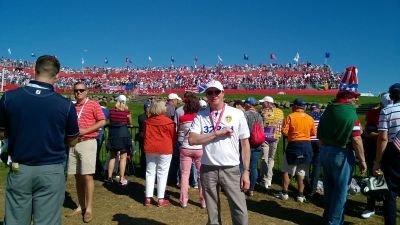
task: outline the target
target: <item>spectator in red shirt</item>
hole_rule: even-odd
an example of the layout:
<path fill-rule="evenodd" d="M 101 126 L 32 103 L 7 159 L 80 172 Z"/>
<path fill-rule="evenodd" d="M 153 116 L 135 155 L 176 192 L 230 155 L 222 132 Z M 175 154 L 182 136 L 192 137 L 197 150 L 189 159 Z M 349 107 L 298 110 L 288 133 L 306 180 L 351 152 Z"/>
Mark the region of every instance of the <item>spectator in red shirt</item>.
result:
<path fill-rule="evenodd" d="M 110 120 L 108 141 L 107 148 L 110 152 L 110 160 L 108 166 L 108 177 L 106 181 L 108 183 L 112 182 L 112 174 L 114 170 L 115 160 L 118 152 L 120 152 L 119 169 L 120 179 L 119 183 L 123 186 L 127 186 L 128 182 L 125 178 L 125 170 L 126 166 L 127 154 L 130 150 L 132 146 L 132 140 L 131 135 L 128 128 L 132 123 L 131 114 L 126 103 L 127 99 L 125 95 L 119 95 L 115 107 L 110 110 Z"/>
<path fill-rule="evenodd" d="M 94 185 L 93 174 L 95 173 L 96 165 L 96 161 L 97 143 L 96 138 L 98 135 L 98 128 L 105 126 L 105 117 L 98 102 L 91 100 L 87 97 L 88 91 L 84 83 L 78 82 L 74 86 L 74 94 L 77 102 L 75 106 L 78 118 L 78 121 L 80 132 L 78 143 L 75 147 L 70 149 L 68 167 L 68 174 L 75 175 L 77 194 L 79 203 L 77 208 L 70 214 L 67 216 L 72 216 L 82 214 L 84 222 L 88 223 L 93 220 L 93 216 L 92 212 L 93 208 L 93 201 Z"/>

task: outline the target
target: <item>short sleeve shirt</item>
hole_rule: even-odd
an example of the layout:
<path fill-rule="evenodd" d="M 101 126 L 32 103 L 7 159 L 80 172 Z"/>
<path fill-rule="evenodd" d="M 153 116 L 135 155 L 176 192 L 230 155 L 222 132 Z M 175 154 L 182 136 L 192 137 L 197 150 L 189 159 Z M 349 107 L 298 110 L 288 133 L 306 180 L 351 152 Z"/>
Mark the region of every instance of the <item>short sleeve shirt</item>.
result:
<path fill-rule="evenodd" d="M 105 120 L 105 117 L 100 105 L 98 102 L 93 100 L 87 99 L 87 101 L 84 101 L 80 104 L 75 104 L 76 111 L 78 116 L 78 120 L 79 128 L 81 129 L 85 129 L 90 127 L 97 123 L 98 121 Z M 96 138 L 98 135 L 98 130 L 97 130 L 90 133 L 80 136 L 82 137 L 87 138 Z"/>
<path fill-rule="evenodd" d="M 400 132 L 400 103 L 396 103 L 388 106 L 382 109 L 379 116 L 379 120 L 378 131 L 387 131 L 388 135 L 388 138 L 389 142 L 392 142 L 398 132 Z"/>
<path fill-rule="evenodd" d="M 225 105 L 224 111 L 221 116 L 221 109 L 214 117 L 216 121 L 221 117 L 220 123 L 216 129 L 220 130 L 226 127 L 230 127 L 233 131 L 232 136 L 217 137 L 210 142 L 203 145 L 203 155 L 201 163 L 206 165 L 225 166 L 234 166 L 239 165 L 240 161 L 239 144 L 239 140 L 249 138 L 250 134 L 247 122 L 243 112 L 235 108 Z M 198 134 L 204 134 L 214 132 L 214 128 L 215 122 L 211 122 L 210 108 L 209 107 L 204 110 L 197 113 L 189 131 Z"/>

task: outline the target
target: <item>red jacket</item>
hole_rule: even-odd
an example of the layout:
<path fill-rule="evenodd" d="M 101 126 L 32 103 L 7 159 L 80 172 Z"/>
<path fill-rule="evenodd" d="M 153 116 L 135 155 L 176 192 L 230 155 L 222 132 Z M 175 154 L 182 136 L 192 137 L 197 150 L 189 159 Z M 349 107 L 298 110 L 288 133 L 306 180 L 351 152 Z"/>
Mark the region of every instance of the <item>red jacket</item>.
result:
<path fill-rule="evenodd" d="M 176 141 L 177 136 L 176 131 L 176 126 L 175 122 L 166 116 L 162 114 L 163 115 L 152 116 L 145 120 L 144 133 L 144 151 L 147 155 L 148 153 L 153 154 L 173 154 L 173 146 Z"/>

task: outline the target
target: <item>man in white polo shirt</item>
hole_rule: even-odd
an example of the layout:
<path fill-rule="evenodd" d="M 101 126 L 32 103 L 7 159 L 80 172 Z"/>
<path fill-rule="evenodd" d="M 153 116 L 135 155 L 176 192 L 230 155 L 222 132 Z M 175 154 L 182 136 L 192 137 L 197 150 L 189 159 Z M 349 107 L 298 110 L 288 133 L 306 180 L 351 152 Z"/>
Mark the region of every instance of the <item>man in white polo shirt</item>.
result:
<path fill-rule="evenodd" d="M 250 135 L 249 129 L 243 112 L 224 103 L 224 89 L 222 85 L 219 81 L 209 81 L 205 92 L 210 106 L 203 111 L 199 111 L 192 124 L 189 137 L 189 143 L 192 145 L 203 145 L 204 152 L 202 158 L 201 177 L 208 214 L 208 225 L 221 225 L 221 219 L 219 191 L 219 187 L 222 187 L 230 203 L 230 207 L 233 225 L 248 225 L 248 220 L 247 207 L 244 192 L 248 190 L 250 185 L 249 176 L 250 146 L 248 139 Z M 243 173 L 240 175 L 239 164 L 240 164 L 239 139 L 241 143 L 243 167 Z"/>

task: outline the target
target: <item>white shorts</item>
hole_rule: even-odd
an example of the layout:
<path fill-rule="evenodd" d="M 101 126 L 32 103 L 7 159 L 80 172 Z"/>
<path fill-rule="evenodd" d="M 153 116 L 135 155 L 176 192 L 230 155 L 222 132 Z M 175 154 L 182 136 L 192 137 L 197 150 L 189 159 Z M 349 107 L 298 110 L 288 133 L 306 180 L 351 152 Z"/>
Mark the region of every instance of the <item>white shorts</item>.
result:
<path fill-rule="evenodd" d="M 308 176 L 309 170 L 309 164 L 300 164 L 290 165 L 288 164 L 286 159 L 286 155 L 284 153 L 282 162 L 283 160 L 282 172 L 286 172 L 290 175 L 292 176 L 296 175 L 304 177 L 304 176 Z"/>

